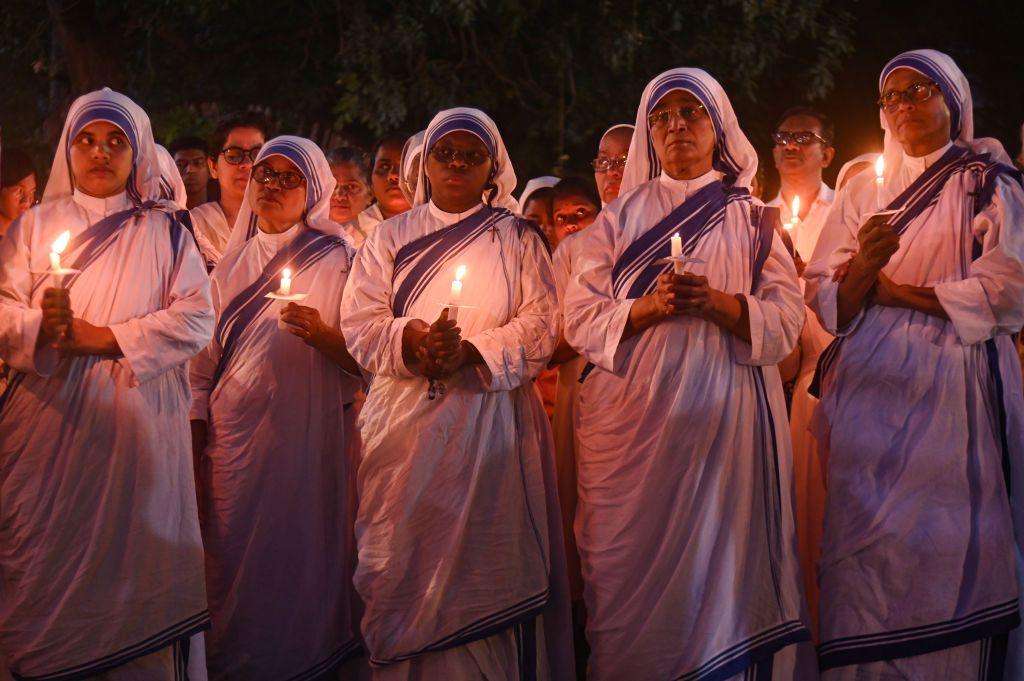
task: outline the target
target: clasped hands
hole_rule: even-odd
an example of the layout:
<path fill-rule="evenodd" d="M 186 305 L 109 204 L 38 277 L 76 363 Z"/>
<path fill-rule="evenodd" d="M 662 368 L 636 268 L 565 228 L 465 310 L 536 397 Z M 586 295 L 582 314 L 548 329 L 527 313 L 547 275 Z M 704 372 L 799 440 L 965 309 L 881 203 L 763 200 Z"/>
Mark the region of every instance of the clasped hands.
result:
<path fill-rule="evenodd" d="M 454 373 L 465 364 L 471 361 L 471 346 L 463 340 L 456 320 L 448 319 L 449 310 L 445 308 L 437 320 L 428 326 L 423 320 L 414 320 L 407 325 L 403 339 L 403 352 L 407 364 L 417 372 L 430 379 L 441 379 Z"/>
<path fill-rule="evenodd" d="M 122 354 L 116 338 L 109 327 L 98 327 L 74 316 L 71 306 L 69 291 L 63 288 L 47 288 L 44 292 L 41 305 L 42 317 L 36 347 L 50 346 L 55 348 L 62 357 L 100 355 L 118 357 Z"/>

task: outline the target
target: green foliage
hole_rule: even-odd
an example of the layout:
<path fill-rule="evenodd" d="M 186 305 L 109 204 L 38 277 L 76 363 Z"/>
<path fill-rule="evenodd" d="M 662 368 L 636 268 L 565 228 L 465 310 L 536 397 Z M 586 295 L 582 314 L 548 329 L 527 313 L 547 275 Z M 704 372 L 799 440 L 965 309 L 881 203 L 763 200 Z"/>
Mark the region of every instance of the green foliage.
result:
<path fill-rule="evenodd" d="M 666 68 L 690 64 L 708 69 L 730 92 L 742 121 L 758 107 L 779 108 L 794 101 L 821 98 L 834 86 L 834 76 L 852 45 L 853 21 L 847 7 L 819 0 L 634 1 L 598 0 L 429 0 L 425 2 L 316 0 L 288 3 L 259 0 L 194 1 L 153 0 L 5 0 L 12 8 L 0 22 L 0 118 L 13 136 L 52 137 L 72 96 L 105 84 L 121 88 L 149 110 L 161 135 L 208 131 L 212 115 L 227 109 L 254 106 L 270 112 L 285 130 L 305 134 L 339 127 L 369 137 L 394 129 L 421 130 L 439 108 L 456 105 L 479 106 L 498 121 L 522 176 L 548 171 L 566 157 L 571 167 L 583 168 L 600 133 L 611 124 L 634 120 L 636 103 L 647 80 Z"/>

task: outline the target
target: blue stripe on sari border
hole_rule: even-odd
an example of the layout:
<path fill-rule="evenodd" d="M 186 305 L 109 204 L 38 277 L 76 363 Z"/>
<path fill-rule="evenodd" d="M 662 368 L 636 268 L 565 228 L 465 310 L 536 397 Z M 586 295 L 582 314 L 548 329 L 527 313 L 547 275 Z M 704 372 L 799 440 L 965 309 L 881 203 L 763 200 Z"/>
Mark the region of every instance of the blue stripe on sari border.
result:
<path fill-rule="evenodd" d="M 1011 601 L 1011 608 L 993 612 L 982 618 L 972 616 L 928 626 L 941 628 L 914 634 L 904 634 L 903 630 L 890 633 L 848 637 L 827 642 L 819 647 L 819 668 L 823 670 L 844 666 L 917 656 L 964 645 L 986 638 L 1006 633 L 1020 625 L 1020 616 L 1016 601 Z"/>
<path fill-rule="evenodd" d="M 764 422 L 761 427 L 762 464 L 765 523 L 769 565 L 780 618 L 784 616 L 780 569 L 782 549 L 781 528 L 782 499 L 780 479 L 778 469 L 778 445 L 776 429 L 767 391 L 762 367 L 752 367 L 759 405 L 759 413 Z"/>
<path fill-rule="evenodd" d="M 751 294 L 757 288 L 763 268 L 770 253 L 776 231 L 776 226 L 781 226 L 780 209 L 776 207 L 759 206 L 756 215 L 756 223 L 753 219 L 755 234 L 754 248 L 752 250 L 753 261 L 751 267 Z M 752 217 L 755 217 L 755 212 L 752 210 Z"/>
<path fill-rule="evenodd" d="M 817 361 L 815 371 L 811 382 L 808 387 L 808 394 L 820 400 L 824 381 L 831 367 L 839 353 L 840 348 L 844 337 L 840 336 L 833 339 L 819 357 Z"/>
<path fill-rule="evenodd" d="M 315 681 L 359 652 L 361 648 L 360 640 L 353 638 L 331 653 L 328 657 L 303 671 L 289 677 L 284 681 Z"/>
<path fill-rule="evenodd" d="M 517 623 L 515 634 L 517 646 L 520 681 L 537 681 L 537 662 L 536 617 Z"/>
<path fill-rule="evenodd" d="M 90 678 L 109 670 L 158 651 L 178 641 L 210 628 L 210 613 L 205 610 L 141 641 L 97 660 L 42 675 L 28 676 L 19 674 L 11 670 L 11 674 L 16 681 L 76 681 Z"/>
<path fill-rule="evenodd" d="M 491 209 L 484 207 L 478 212 L 462 221 L 443 228 L 417 238 L 402 246 L 396 253 L 392 278 L 392 282 L 409 267 L 417 263 L 417 258 L 451 233 L 452 230 L 484 211 L 490 211 L 491 215 L 481 216 L 488 228 L 498 219 L 512 214 L 504 209 Z"/>
<path fill-rule="evenodd" d="M 917 218 L 924 209 L 936 200 L 947 180 L 958 169 L 959 163 L 968 152 L 965 148 L 953 144 L 940 158 L 888 204 L 887 209 L 901 211 L 890 223 L 898 234 L 902 234 L 913 220 Z"/>
<path fill-rule="evenodd" d="M 718 653 L 696 668 L 678 677 L 673 681 L 723 681 L 739 674 L 751 666 L 772 656 L 778 651 L 792 644 L 810 640 L 810 632 L 800 620 L 792 620 L 777 625 L 759 633 Z"/>
<path fill-rule="evenodd" d="M 992 380 L 993 393 L 992 398 L 996 411 L 995 415 L 1001 454 L 1001 464 L 1006 492 L 1009 497 L 1011 490 L 1011 454 L 1009 445 L 1008 418 L 1005 402 L 1004 384 L 999 363 L 999 356 L 996 338 L 991 338 L 985 341 L 985 354 Z"/>
<path fill-rule="evenodd" d="M 492 636 L 526 619 L 536 617 L 547 604 L 550 595 L 550 591 L 546 588 L 542 591 L 500 611 L 481 618 L 430 644 L 415 652 L 398 655 L 389 659 L 384 659 L 371 655 L 370 663 L 375 666 L 382 666 L 411 659 L 425 653 L 450 649 Z"/>
<path fill-rule="evenodd" d="M 2 394 L 0 394 L 0 414 L 2 414 L 4 408 L 11 398 L 19 385 L 25 380 L 26 373 L 13 369 L 7 384 Z"/>
<path fill-rule="evenodd" d="M 392 298 L 392 308 L 396 317 L 403 317 L 422 294 L 428 285 L 452 259 L 467 248 L 478 238 L 490 229 L 496 229 L 496 224 L 499 219 L 505 217 L 514 218 L 513 214 L 505 210 L 489 212 L 485 206 L 476 213 L 444 230 L 444 234 L 425 250 L 411 267 L 403 280 L 394 291 Z"/>
<path fill-rule="evenodd" d="M 343 244 L 341 239 L 316 233 L 325 238 L 308 243 L 307 248 L 319 244 L 321 249 L 307 255 L 305 260 L 299 260 L 297 253 L 292 259 L 274 257 L 259 278 L 232 300 L 230 304 L 245 297 L 247 301 L 233 310 L 233 319 L 226 325 L 214 331 L 221 345 L 222 351 L 210 385 L 215 387 L 232 359 L 240 336 L 247 326 L 264 313 L 266 309 L 276 301 L 266 298 L 266 294 L 271 292 L 276 285 L 276 274 L 285 263 L 294 263 L 293 279 L 304 272 L 329 254 L 331 250 Z"/>

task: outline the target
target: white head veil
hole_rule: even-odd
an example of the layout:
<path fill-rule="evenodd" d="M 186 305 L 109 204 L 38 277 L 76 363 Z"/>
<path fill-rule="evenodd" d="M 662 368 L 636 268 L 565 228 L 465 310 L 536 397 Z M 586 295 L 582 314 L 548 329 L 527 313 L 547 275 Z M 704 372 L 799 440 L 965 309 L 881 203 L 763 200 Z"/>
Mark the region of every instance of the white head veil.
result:
<path fill-rule="evenodd" d="M 521 210 L 525 210 L 526 205 L 533 193 L 540 189 L 554 187 L 561 179 L 554 176 L 541 176 L 530 179 L 527 183 L 523 191 L 518 198 L 518 203 Z"/>
<path fill-rule="evenodd" d="M 160 170 L 160 190 L 161 198 L 177 203 L 181 209 L 187 206 L 187 192 L 178 167 L 169 151 L 161 145 L 155 144 Z"/>
<path fill-rule="evenodd" d="M 729 99 L 722 87 L 709 73 L 697 68 L 677 68 L 665 72 L 650 81 L 643 93 L 637 115 L 635 127 L 620 188 L 620 196 L 632 189 L 658 176 L 661 172 L 661 165 L 654 148 L 648 125 L 648 116 L 660 100 L 671 91 L 680 90 L 690 92 L 703 104 L 712 120 L 717 140 L 712 168 L 724 174 L 723 181 L 726 185 L 749 189 L 757 168 L 757 154 L 740 128 Z"/>
<path fill-rule="evenodd" d="M 910 68 L 937 83 L 950 113 L 950 135 L 951 141 L 976 153 L 990 153 L 993 160 L 1013 166 L 1001 143 L 991 138 L 974 139 L 973 114 L 973 102 L 968 81 L 953 59 L 943 53 L 929 49 L 907 51 L 894 58 L 885 65 L 879 77 L 879 94 L 883 91 L 885 81 L 894 70 L 901 68 Z M 903 148 L 889 129 L 884 111 L 880 110 L 879 115 L 884 134 L 885 180 L 897 172 L 903 162 Z"/>
<path fill-rule="evenodd" d="M 610 127 L 604 132 L 599 140 L 599 143 L 612 132 L 618 129 L 628 129 L 631 133 L 635 131 L 635 127 L 633 124 L 623 123 L 619 123 L 621 124 L 616 124 Z"/>
<path fill-rule="evenodd" d="M 293 162 L 306 180 L 306 207 L 301 221 L 308 227 L 331 235 L 344 237 L 348 242 L 340 225 L 330 220 L 330 202 L 336 182 L 327 159 L 320 147 L 306 138 L 285 135 L 274 138 L 265 143 L 253 163 L 253 168 L 269 156 L 281 156 Z M 250 197 L 254 184 L 251 180 L 247 186 L 238 216 L 232 230 L 226 251 L 234 250 L 257 233 L 257 217 L 251 208 Z"/>
<path fill-rule="evenodd" d="M 863 163 L 869 163 L 873 164 L 877 158 L 878 153 L 864 153 L 844 163 L 838 172 L 835 184 L 836 191 L 839 191 L 843 185 L 843 181 L 853 166 Z"/>
<path fill-rule="evenodd" d="M 515 172 L 503 141 L 496 125 L 490 117 L 482 111 L 472 108 L 455 108 L 442 111 L 433 118 L 426 130 L 421 159 L 418 184 L 413 205 L 420 205 L 427 202 L 431 195 L 431 188 L 425 172 L 425 157 L 440 139 L 451 132 L 462 131 L 472 133 L 482 141 L 494 159 L 494 174 L 491 181 L 498 188 L 491 205 L 506 208 L 515 213 L 519 211 L 517 203 L 511 194 L 517 183 Z"/>
<path fill-rule="evenodd" d="M 93 121 L 105 121 L 117 126 L 126 136 L 133 151 L 132 169 L 126 187 L 127 195 L 136 206 L 146 201 L 157 201 L 161 199 L 159 161 L 148 115 L 129 98 L 108 88 L 104 88 L 81 96 L 70 107 L 58 145 L 42 200 L 46 202 L 71 196 L 74 189 L 69 157 L 71 144 L 79 132 Z"/>
<path fill-rule="evenodd" d="M 407 201 L 412 204 L 415 198 L 415 192 L 412 186 L 412 180 L 419 175 L 422 157 L 423 142 L 426 130 L 415 133 L 407 140 L 403 148 L 400 160 L 401 171 L 399 177 L 399 186 Z"/>

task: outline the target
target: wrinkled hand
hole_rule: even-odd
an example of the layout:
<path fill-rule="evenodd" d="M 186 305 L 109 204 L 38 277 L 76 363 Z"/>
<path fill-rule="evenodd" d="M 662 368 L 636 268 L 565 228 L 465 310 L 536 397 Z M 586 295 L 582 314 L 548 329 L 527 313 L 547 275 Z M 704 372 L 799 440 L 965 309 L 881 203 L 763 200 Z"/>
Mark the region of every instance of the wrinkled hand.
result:
<path fill-rule="evenodd" d="M 876 305 L 894 307 L 899 307 L 902 303 L 902 299 L 899 294 L 900 286 L 894 283 L 886 275 L 879 273 L 874 287 L 872 293 L 872 300 Z"/>
<path fill-rule="evenodd" d="M 287 330 L 310 346 L 315 348 L 321 345 L 329 332 L 329 327 L 323 322 L 318 310 L 314 308 L 300 305 L 290 301 L 281 311 L 281 320 L 289 325 Z"/>
<path fill-rule="evenodd" d="M 899 248 L 899 237 L 892 226 L 885 222 L 883 215 L 870 218 L 860 229 L 858 233 L 859 251 L 855 257 L 859 259 L 866 270 L 877 273 L 884 267 Z"/>
<path fill-rule="evenodd" d="M 686 315 L 703 317 L 710 313 L 714 307 L 711 291 L 706 277 L 687 273 L 679 275 L 669 272 L 659 275 L 657 286 L 653 294 L 656 306 L 663 316 L 671 316 Z"/>
<path fill-rule="evenodd" d="M 849 272 L 852 263 L 856 257 L 854 253 L 846 262 L 839 265 L 833 272 L 832 279 L 834 282 L 841 283 L 845 280 Z"/>
<path fill-rule="evenodd" d="M 47 288 L 44 292 L 41 305 L 42 313 L 42 318 L 39 331 L 37 346 L 52 345 L 70 329 L 73 321 L 73 313 L 71 309 L 69 291 L 62 288 Z"/>
<path fill-rule="evenodd" d="M 116 339 L 108 327 L 101 327 L 95 326 L 79 318 L 74 318 L 68 332 L 58 341 L 57 348 L 60 354 L 65 357 L 102 355 L 119 356 L 120 352 Z"/>

